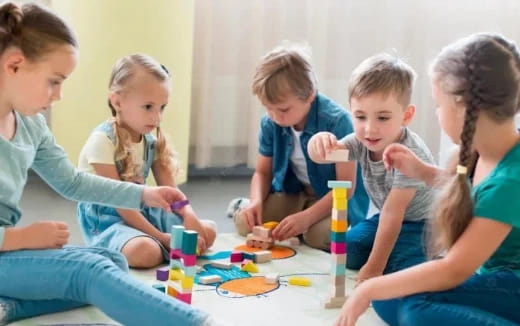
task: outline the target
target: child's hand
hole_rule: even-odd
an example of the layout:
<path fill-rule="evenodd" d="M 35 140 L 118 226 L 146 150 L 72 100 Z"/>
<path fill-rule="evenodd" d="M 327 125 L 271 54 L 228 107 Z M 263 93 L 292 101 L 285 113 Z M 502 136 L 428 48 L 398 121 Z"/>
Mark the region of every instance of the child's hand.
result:
<path fill-rule="evenodd" d="M 394 143 L 387 146 L 383 153 L 383 160 L 386 170 L 396 169 L 405 175 L 411 178 L 417 179 L 421 179 L 423 163 L 409 148 L 405 146 L 400 144 Z"/>
<path fill-rule="evenodd" d="M 198 237 L 198 241 L 197 246 L 199 254 L 201 254 L 205 252 L 208 248 L 208 247 L 204 238 L 199 235 Z"/>
<path fill-rule="evenodd" d="M 70 232 L 67 224 L 63 222 L 51 221 L 43 221 L 39 222 L 36 222 L 20 229 L 20 238 L 22 242 L 21 245 L 22 249 L 57 249 L 61 248 L 68 243 Z"/>
<path fill-rule="evenodd" d="M 299 235 L 307 231 L 309 227 L 307 220 L 302 216 L 298 214 L 293 214 L 286 217 L 272 230 L 272 235 L 275 240 L 282 241 Z"/>
<path fill-rule="evenodd" d="M 309 141 L 307 149 L 310 157 L 313 161 L 319 163 L 325 161 L 326 154 L 336 149 L 345 149 L 345 145 L 338 143 L 337 139 L 335 135 L 329 132 L 319 132 L 312 136 Z"/>
<path fill-rule="evenodd" d="M 142 200 L 146 205 L 154 207 L 159 207 L 169 212 L 171 211 L 171 203 L 182 200 L 186 199 L 185 195 L 178 189 L 173 187 L 165 186 L 158 187 L 145 187 L 142 196 Z"/>
<path fill-rule="evenodd" d="M 343 306 L 341 310 L 340 315 L 333 326 L 354 326 L 359 317 L 367 310 L 370 304 L 370 300 L 365 296 L 361 287 L 355 289 L 351 296 L 347 300 Z"/>
<path fill-rule="evenodd" d="M 263 224 L 262 223 L 262 204 L 261 202 L 251 201 L 247 206 L 242 209 L 242 213 L 244 216 L 249 230 L 252 230 L 254 226 Z"/>
<path fill-rule="evenodd" d="M 356 281 L 356 286 L 357 286 L 361 283 L 371 278 L 376 277 L 382 275 L 383 270 L 380 268 L 371 264 L 367 263 L 359 270 Z"/>

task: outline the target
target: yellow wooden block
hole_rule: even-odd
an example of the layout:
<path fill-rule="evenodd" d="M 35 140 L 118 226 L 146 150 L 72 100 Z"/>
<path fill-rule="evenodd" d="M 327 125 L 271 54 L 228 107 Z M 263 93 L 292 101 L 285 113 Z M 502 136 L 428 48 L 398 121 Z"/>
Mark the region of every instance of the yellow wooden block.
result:
<path fill-rule="evenodd" d="M 346 198 L 342 198 L 336 199 L 338 198 L 333 198 L 333 208 L 339 210 L 346 210 L 347 208 L 347 202 Z"/>
<path fill-rule="evenodd" d="M 311 280 L 307 278 L 303 277 L 289 277 L 288 282 L 288 283 L 292 285 L 303 286 L 310 286 L 311 284 Z"/>
<path fill-rule="evenodd" d="M 271 221 L 269 222 L 263 223 L 263 227 L 271 230 L 275 228 L 275 227 L 280 223 L 275 221 Z"/>
<path fill-rule="evenodd" d="M 241 267 L 241 270 L 244 271 L 251 273 L 258 273 L 259 271 L 257 266 L 251 261 L 245 264 Z"/>
<path fill-rule="evenodd" d="M 180 280 L 184 278 L 185 277 L 183 271 L 180 269 L 170 269 L 169 274 L 169 280 L 175 281 L 176 280 Z"/>
<path fill-rule="evenodd" d="M 188 289 L 194 288 L 193 287 L 194 281 L 194 277 L 183 277 L 185 278 L 181 279 L 181 285 L 183 290 Z"/>
<path fill-rule="evenodd" d="M 346 232 L 347 228 L 347 221 L 345 220 L 336 220 L 332 219 L 331 222 L 331 231 L 338 232 Z"/>
<path fill-rule="evenodd" d="M 332 192 L 333 198 L 347 198 L 347 189 L 345 188 L 335 188 L 331 190 L 333 191 Z"/>

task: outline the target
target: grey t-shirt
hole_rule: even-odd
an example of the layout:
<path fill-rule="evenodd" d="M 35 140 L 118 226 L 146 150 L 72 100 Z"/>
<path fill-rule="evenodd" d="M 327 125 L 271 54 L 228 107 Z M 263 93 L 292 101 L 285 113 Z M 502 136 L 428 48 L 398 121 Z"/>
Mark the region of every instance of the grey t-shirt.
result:
<path fill-rule="evenodd" d="M 416 188 L 416 194 L 405 211 L 404 220 L 409 221 L 418 221 L 426 219 L 430 217 L 430 209 L 433 198 L 433 190 L 420 180 L 409 178 L 396 169 L 387 172 L 382 161 L 372 161 L 369 155 L 369 151 L 355 136 L 355 134 L 349 134 L 339 141 L 346 145 L 349 150 L 349 159 L 358 161 L 361 167 L 364 185 L 369 196 L 376 207 L 381 210 L 388 195 L 392 188 Z M 428 148 L 419 136 L 407 128 L 403 128 L 399 143 L 407 147 L 416 154 L 419 158 L 428 163 L 435 164 L 432 154 Z"/>

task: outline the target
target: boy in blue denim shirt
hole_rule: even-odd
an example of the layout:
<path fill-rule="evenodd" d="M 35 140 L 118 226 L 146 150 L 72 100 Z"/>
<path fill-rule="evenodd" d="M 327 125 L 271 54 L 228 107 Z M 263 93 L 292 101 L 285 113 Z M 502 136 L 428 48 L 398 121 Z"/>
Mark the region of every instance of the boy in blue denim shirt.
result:
<path fill-rule="evenodd" d="M 327 180 L 353 180 L 353 187 L 349 204 L 349 223 L 354 224 L 365 218 L 368 207 L 368 199 L 360 175 L 356 178 L 356 162 L 319 165 L 309 159 L 306 148 L 310 137 L 319 131 L 329 131 L 341 138 L 353 131 L 351 119 L 346 110 L 317 91 L 317 82 L 312 68 L 302 48 L 294 47 L 278 47 L 263 57 L 255 72 L 252 89 L 267 110 L 267 115 L 262 118 L 259 139 L 259 155 L 250 188 L 250 200 L 244 200 L 233 214 L 237 232 L 244 236 L 256 225 L 269 221 L 280 221 L 278 225 L 273 231 L 274 240 L 283 240 L 302 234 L 306 243 L 314 248 L 327 249 L 330 243 L 330 217 L 332 202 L 327 184 Z"/>

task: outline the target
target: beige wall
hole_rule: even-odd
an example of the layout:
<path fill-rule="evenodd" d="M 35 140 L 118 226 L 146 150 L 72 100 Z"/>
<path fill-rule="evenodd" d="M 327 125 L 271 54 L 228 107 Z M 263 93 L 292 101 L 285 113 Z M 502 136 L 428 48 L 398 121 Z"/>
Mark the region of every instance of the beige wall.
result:
<path fill-rule="evenodd" d="M 107 87 L 110 71 L 116 60 L 122 56 L 136 52 L 149 54 L 168 67 L 173 76 L 173 92 L 168 106 L 164 114 L 162 127 L 179 154 L 183 171 L 179 177 L 179 184 L 186 180 L 190 118 L 194 4 L 193 0 L 58 0 L 51 0 L 52 6 L 72 27 L 76 33 L 80 44 L 80 59 L 77 69 L 64 86 L 64 97 L 52 110 L 52 128 L 59 144 L 64 147 L 72 161 L 76 163 L 80 151 L 91 130 L 110 115 L 107 105 Z"/>

